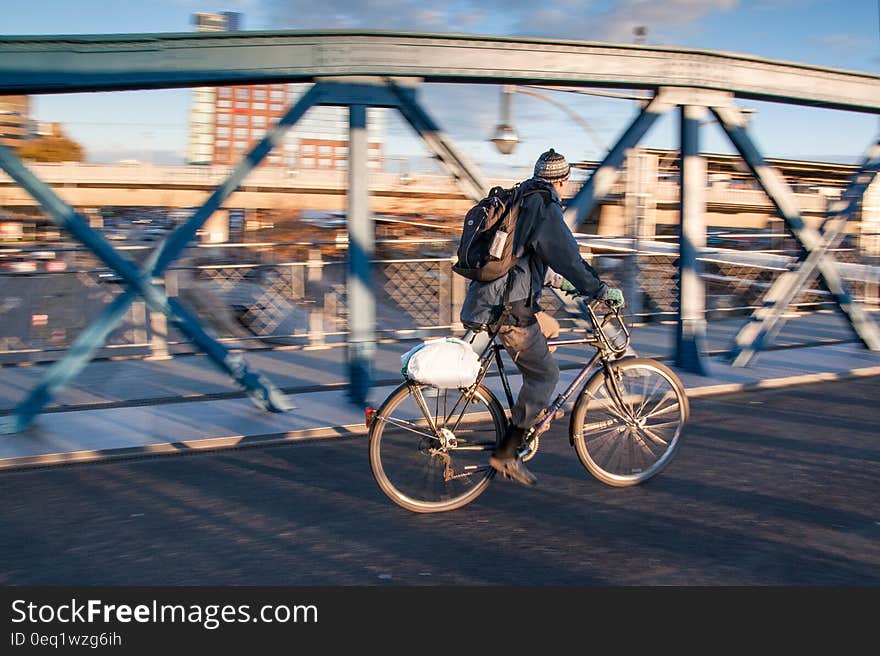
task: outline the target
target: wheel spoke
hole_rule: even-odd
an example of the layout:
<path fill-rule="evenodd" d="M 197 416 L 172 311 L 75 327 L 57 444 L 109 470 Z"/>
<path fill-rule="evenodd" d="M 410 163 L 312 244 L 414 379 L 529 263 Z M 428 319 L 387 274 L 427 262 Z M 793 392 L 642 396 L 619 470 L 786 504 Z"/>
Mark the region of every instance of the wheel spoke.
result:
<path fill-rule="evenodd" d="M 651 430 L 646 427 L 641 427 L 640 432 L 644 434 L 654 442 L 663 446 L 668 446 L 669 443 Z"/>
<path fill-rule="evenodd" d="M 675 406 L 679 403 L 676 396 L 674 390 L 669 390 L 657 398 L 650 410 L 648 411 L 647 416 L 651 415 L 657 411 L 668 401 L 672 401 Z"/>
<path fill-rule="evenodd" d="M 649 400 L 652 398 L 654 393 L 660 388 L 661 381 L 656 379 L 650 391 L 647 388 L 647 381 L 646 383 L 647 376 L 641 376 L 642 382 L 642 398 L 640 406 L 636 415 L 634 416 L 641 416 L 641 414 Z"/>
<path fill-rule="evenodd" d="M 606 390 L 604 394 L 600 396 L 592 393 L 590 394 L 591 398 L 604 407 L 602 408 L 621 420 L 626 420 L 627 418 L 623 413 L 622 415 L 615 399 L 611 396 L 611 392 L 607 391 L 607 387 L 605 384 L 599 389 Z"/>
<path fill-rule="evenodd" d="M 644 426 L 648 427 L 654 430 L 660 429 L 664 429 L 668 428 L 674 431 L 679 427 L 681 423 L 678 419 L 670 421 L 660 422 L 655 423 L 645 421 Z"/>
<path fill-rule="evenodd" d="M 680 405 L 676 399 L 672 404 L 663 408 L 656 408 L 643 417 L 646 419 L 666 414 L 673 411 L 678 412 L 680 411 Z M 660 403 L 662 403 L 662 399 Z"/>
<path fill-rule="evenodd" d="M 591 451 L 597 455 L 601 455 L 603 451 L 609 450 L 616 438 L 624 430 L 620 427 L 616 427 L 615 429 L 607 431 L 602 434 L 592 436 L 589 442 Z"/>
<path fill-rule="evenodd" d="M 626 430 L 624 426 L 619 426 L 615 432 L 609 434 L 608 438 L 605 442 L 604 449 L 597 450 L 596 456 L 606 453 L 608 454 L 603 456 L 602 460 L 609 465 L 616 460 L 614 459 L 619 457 L 618 451 L 619 452 L 621 441 L 621 436 L 625 434 Z"/>
<path fill-rule="evenodd" d="M 655 452 L 653 451 L 648 443 L 642 436 L 639 432 L 633 433 L 633 442 L 638 444 L 641 448 L 641 452 L 643 457 L 641 458 L 642 462 L 643 462 L 649 459 L 652 460 L 655 456 Z M 647 458 L 644 457 L 646 454 Z"/>
<path fill-rule="evenodd" d="M 437 439 L 437 436 L 420 429 L 417 424 L 406 420 L 388 417 L 380 417 L 376 416 L 375 420 L 382 421 L 396 426 L 403 429 L 421 436 L 433 439 Z"/>
<path fill-rule="evenodd" d="M 609 455 L 607 461 L 611 470 L 615 471 L 619 471 L 619 465 L 621 461 L 629 432 L 627 429 L 623 429 L 613 442 L 610 454 Z"/>
<path fill-rule="evenodd" d="M 609 389 L 607 393 L 609 398 L 611 399 L 615 408 L 618 412 L 623 420 L 629 420 L 632 416 L 632 407 L 627 401 L 627 391 L 622 376 L 620 381 L 616 381 L 617 391 L 612 387 L 613 383 L 606 382 L 606 385 Z"/>

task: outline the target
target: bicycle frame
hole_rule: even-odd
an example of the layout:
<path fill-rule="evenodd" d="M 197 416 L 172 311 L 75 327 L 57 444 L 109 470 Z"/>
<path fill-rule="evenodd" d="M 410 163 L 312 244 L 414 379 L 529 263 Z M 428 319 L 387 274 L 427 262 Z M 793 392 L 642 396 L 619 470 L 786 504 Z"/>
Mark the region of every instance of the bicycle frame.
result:
<path fill-rule="evenodd" d="M 556 397 L 546 409 L 542 419 L 530 427 L 525 436 L 523 445 L 520 450 L 520 457 L 528 454 L 536 436 L 544 432 L 563 406 L 587 381 L 596 363 L 600 361 L 612 383 L 613 395 L 618 406 L 625 407 L 616 381 L 610 370 L 610 363 L 622 357 L 630 343 L 630 334 L 618 310 L 607 313 L 601 322 L 594 311 L 595 303 L 586 305 L 593 333 L 584 338 L 572 340 L 548 340 L 548 346 L 570 345 L 584 343 L 595 347 L 596 351 L 567 388 Z M 620 345 L 613 344 L 603 328 L 613 319 L 617 321 L 624 336 L 624 342 Z M 508 394 L 508 401 L 512 408 L 513 402 L 506 385 L 505 390 Z"/>
<path fill-rule="evenodd" d="M 601 361 L 603 366 L 607 368 L 611 362 L 622 357 L 630 343 L 630 334 L 618 311 L 609 312 L 600 321 L 594 309 L 597 302 L 585 305 L 591 328 L 589 334 L 581 338 L 560 340 L 548 340 L 548 346 L 590 345 L 597 350 L 565 390 L 556 397 L 547 408 L 542 420 L 530 428 L 525 437 L 525 448 L 529 449 L 534 437 L 541 433 L 571 396 L 584 385 L 597 362 Z M 461 412 L 450 429 L 454 434 L 464 416 L 467 406 L 489 372 L 494 361 L 497 365 L 509 409 L 513 407 L 514 400 L 502 357 L 504 346 L 496 340 L 501 325 L 495 325 L 489 333 L 490 339 L 480 355 L 480 369 L 476 380 L 471 386 L 465 389 L 447 415 L 444 398 L 444 426 L 447 426 L 461 405 Z M 436 424 L 418 385 L 410 382 L 412 394 L 426 418 L 433 433 L 442 439 L 441 431 Z M 616 321 L 623 335 L 622 343 L 614 345 L 604 329 L 611 320 Z M 618 403 L 625 408 L 614 377 L 610 376 L 612 383 L 611 387 Z"/>

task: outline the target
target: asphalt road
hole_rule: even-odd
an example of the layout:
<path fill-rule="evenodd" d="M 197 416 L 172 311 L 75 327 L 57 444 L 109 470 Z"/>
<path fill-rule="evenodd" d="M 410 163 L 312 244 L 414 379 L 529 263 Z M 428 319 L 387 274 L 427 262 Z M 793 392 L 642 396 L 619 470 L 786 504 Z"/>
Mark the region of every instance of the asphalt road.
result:
<path fill-rule="evenodd" d="M 321 586 L 424 585 L 880 585 L 880 448 L 876 399 L 880 396 L 880 377 L 721 397 L 692 400 L 692 421 L 679 455 L 664 473 L 637 488 L 613 489 L 589 477 L 568 445 L 565 420 L 551 428 L 531 466 L 541 482 L 533 490 L 497 479 L 483 496 L 465 509 L 438 515 L 414 515 L 394 505 L 383 496 L 370 475 L 365 438 L 353 438 L 226 452 L 0 473 L 0 585 L 317 585 Z"/>

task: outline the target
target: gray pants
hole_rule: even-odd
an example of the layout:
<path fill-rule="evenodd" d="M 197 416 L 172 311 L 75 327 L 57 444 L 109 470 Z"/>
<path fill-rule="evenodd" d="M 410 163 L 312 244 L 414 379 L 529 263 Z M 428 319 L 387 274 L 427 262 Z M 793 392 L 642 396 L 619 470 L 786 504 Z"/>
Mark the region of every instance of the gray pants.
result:
<path fill-rule="evenodd" d="M 527 429 L 533 423 L 540 411 L 548 405 L 552 397 L 559 379 L 559 369 L 549 350 L 546 339 L 539 324 L 536 323 L 526 327 L 504 326 L 500 329 L 499 338 L 523 377 L 522 386 L 511 413 L 512 425 Z"/>

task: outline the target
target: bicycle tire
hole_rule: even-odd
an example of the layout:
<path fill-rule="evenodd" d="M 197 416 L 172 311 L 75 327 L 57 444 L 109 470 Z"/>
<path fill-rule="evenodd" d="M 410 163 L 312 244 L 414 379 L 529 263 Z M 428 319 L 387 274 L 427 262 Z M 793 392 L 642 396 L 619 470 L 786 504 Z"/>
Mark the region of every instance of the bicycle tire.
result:
<path fill-rule="evenodd" d="M 507 426 L 507 417 L 501 404 L 489 389 L 481 385 L 475 390 L 472 403 L 482 407 L 470 409 L 454 432 L 460 446 L 445 451 L 451 459 L 452 472 L 458 477 L 446 481 L 447 469 L 438 438 L 431 435 L 426 419 L 420 420 L 415 410 L 418 406 L 413 392 L 436 390 L 427 386 L 404 383 L 392 392 L 375 414 L 369 430 L 369 448 L 371 471 L 382 492 L 399 506 L 416 513 L 434 513 L 455 510 L 472 502 L 487 488 L 496 471 L 488 465 L 488 457 L 501 441 Z M 426 426 L 407 426 L 400 421 L 416 424 L 422 420 Z M 459 390 L 445 390 L 460 395 Z"/>
<path fill-rule="evenodd" d="M 596 372 L 585 385 L 575 404 L 570 421 L 570 437 L 579 459 L 585 468 L 600 481 L 611 486 L 622 487 L 637 485 L 657 475 L 667 467 L 680 447 L 684 427 L 689 417 L 689 404 L 685 390 L 678 376 L 664 364 L 649 358 L 625 358 L 610 365 L 623 397 L 624 408 L 609 383 L 604 367 Z"/>

